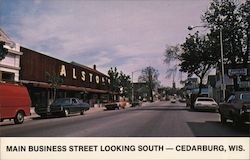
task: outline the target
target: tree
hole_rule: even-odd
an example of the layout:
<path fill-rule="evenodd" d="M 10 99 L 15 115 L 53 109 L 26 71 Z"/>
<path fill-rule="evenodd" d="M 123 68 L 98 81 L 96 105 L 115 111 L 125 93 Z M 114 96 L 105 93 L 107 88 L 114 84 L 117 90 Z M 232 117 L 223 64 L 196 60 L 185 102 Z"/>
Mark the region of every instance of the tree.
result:
<path fill-rule="evenodd" d="M 125 74 L 121 71 L 120 72 L 118 80 L 119 78 L 119 85 L 122 89 L 122 90 L 121 94 L 126 97 L 131 97 L 132 89 L 131 91 L 132 87 L 131 80 L 130 76 Z"/>
<path fill-rule="evenodd" d="M 119 72 L 121 73 L 118 72 L 116 67 L 113 69 L 112 67 L 108 72 L 108 74 L 110 78 L 111 90 L 111 91 L 120 93 L 122 95 L 126 97 L 131 97 L 131 80 L 130 76 L 125 74 L 121 71 Z"/>
<path fill-rule="evenodd" d="M 120 88 L 119 87 L 119 78 L 118 80 L 119 76 L 119 71 L 118 73 L 116 66 L 113 70 L 112 66 L 111 68 L 108 72 L 109 78 L 110 76 L 110 81 L 111 91 L 115 92 L 119 92 Z"/>
<path fill-rule="evenodd" d="M 250 0 L 246 1 L 246 3 L 241 5 L 240 10 L 241 11 L 239 11 L 242 16 L 242 20 L 241 23 L 243 27 L 243 36 L 244 34 L 243 41 L 245 47 L 246 45 L 245 50 L 245 55 L 243 59 L 244 62 L 243 63 L 245 66 L 246 68 L 247 60 L 249 60 L 250 52 L 250 1 L 248 1 Z"/>
<path fill-rule="evenodd" d="M 51 74 L 48 72 L 46 72 L 46 76 L 48 80 L 49 84 L 50 82 L 51 87 L 53 90 L 53 100 L 57 99 L 56 98 L 56 92 L 57 90 L 63 82 L 63 80 L 58 73 L 53 72 L 53 74 Z"/>
<path fill-rule="evenodd" d="M 244 2 L 240 5 L 239 1 L 233 0 L 213 0 L 209 8 L 202 17 L 202 20 L 208 28 L 210 28 L 211 33 L 213 33 L 214 37 L 219 45 L 219 30 L 222 29 L 223 34 L 224 60 L 227 64 L 230 64 L 233 68 L 238 63 L 242 63 L 246 64 L 248 59 L 249 51 L 249 21 L 250 8 L 249 1 Z"/>
<path fill-rule="evenodd" d="M 159 75 L 159 71 L 154 68 L 150 66 L 149 66 L 147 67 L 141 71 L 141 74 L 138 79 L 141 82 L 146 82 L 147 86 L 149 90 L 150 95 L 150 99 L 153 103 L 153 90 L 157 88 L 155 87 L 158 87 L 160 83 L 158 79 Z"/>
<path fill-rule="evenodd" d="M 180 73 L 179 76 L 182 76 L 181 72 L 180 72 L 179 71 L 179 67 L 178 63 L 181 53 L 181 49 L 179 45 L 175 45 L 177 46 L 170 46 L 166 48 L 164 55 L 164 63 L 168 65 L 169 66 L 166 73 L 167 73 L 167 78 L 171 78 L 172 76 L 173 80 L 173 85 L 175 82 L 175 77 L 178 71 L 179 73 Z M 174 62 L 174 64 L 172 63 L 170 62 Z"/>
<path fill-rule="evenodd" d="M 165 57 L 164 62 L 167 64 L 171 63 L 171 61 L 174 61 L 179 59 L 181 53 L 180 50 L 181 50 L 179 46 L 180 45 L 175 45 L 177 46 L 168 46 L 165 51 L 164 56 Z"/>
<path fill-rule="evenodd" d="M 231 68 L 237 68 L 237 64 L 243 64 L 243 66 L 247 68 L 249 57 L 250 51 L 249 47 L 250 43 L 249 41 L 250 31 L 249 22 L 250 24 L 250 4 L 249 0 L 244 3 L 234 0 L 213 0 L 209 8 L 206 13 L 202 16 L 202 20 L 208 28 L 210 28 L 211 33 L 219 45 L 219 31 L 221 30 L 223 34 L 224 62 Z M 234 85 L 236 91 L 238 88 L 237 77 L 234 77 Z"/>
<path fill-rule="evenodd" d="M 209 34 L 207 36 L 203 36 L 203 37 L 199 36 L 198 32 L 197 32 L 193 35 L 189 35 L 189 37 L 187 37 L 185 42 L 182 46 L 183 52 L 180 56 L 179 58 L 181 62 L 180 67 L 181 67 L 180 71 L 188 73 L 188 76 L 196 75 L 199 79 L 200 80 L 199 87 L 199 94 L 201 93 L 201 89 L 203 84 L 203 80 L 206 75 L 211 68 L 214 67 L 218 60 L 217 47 L 214 47 L 215 45 Z"/>

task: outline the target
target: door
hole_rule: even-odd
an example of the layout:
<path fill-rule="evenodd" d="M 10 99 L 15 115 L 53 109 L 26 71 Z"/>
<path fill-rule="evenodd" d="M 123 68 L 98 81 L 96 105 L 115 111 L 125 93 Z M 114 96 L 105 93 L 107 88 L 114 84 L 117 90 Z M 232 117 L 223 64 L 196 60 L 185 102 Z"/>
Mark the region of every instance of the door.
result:
<path fill-rule="evenodd" d="M 79 99 L 72 98 L 72 112 L 80 112 L 81 111 L 80 104 L 78 100 Z"/>
<path fill-rule="evenodd" d="M 230 117 L 232 112 L 233 112 L 235 103 L 236 103 L 236 96 L 235 95 L 231 95 L 228 100 L 227 103 L 224 103 L 222 109 L 223 115 L 224 115 L 229 118 Z"/>

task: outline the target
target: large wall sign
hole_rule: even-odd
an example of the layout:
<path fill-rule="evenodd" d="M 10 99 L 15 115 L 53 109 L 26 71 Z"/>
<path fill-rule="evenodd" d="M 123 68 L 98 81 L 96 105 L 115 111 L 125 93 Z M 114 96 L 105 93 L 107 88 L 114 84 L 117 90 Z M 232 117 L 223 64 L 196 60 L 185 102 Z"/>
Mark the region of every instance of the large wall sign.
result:
<path fill-rule="evenodd" d="M 46 73 L 53 74 L 58 74 L 63 80 L 63 84 L 65 85 L 90 88 L 105 90 L 109 90 L 110 80 L 108 76 L 94 69 L 75 63 L 68 63 L 48 56 L 25 48 L 21 48 L 21 52 L 24 54 L 21 56 L 21 60 L 20 64 L 21 68 L 20 75 L 20 80 L 34 81 L 39 82 L 48 82 L 48 77 L 47 79 Z"/>

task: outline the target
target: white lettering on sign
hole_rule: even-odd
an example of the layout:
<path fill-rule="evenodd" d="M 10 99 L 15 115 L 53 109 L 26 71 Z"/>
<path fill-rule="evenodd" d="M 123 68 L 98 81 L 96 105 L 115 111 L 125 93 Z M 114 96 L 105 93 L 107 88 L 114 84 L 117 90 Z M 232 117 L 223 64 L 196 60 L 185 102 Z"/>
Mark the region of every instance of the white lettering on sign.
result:
<path fill-rule="evenodd" d="M 96 76 L 96 83 L 99 84 L 99 76 Z"/>
<path fill-rule="evenodd" d="M 77 79 L 76 74 L 75 68 L 73 68 L 73 79 Z"/>
<path fill-rule="evenodd" d="M 62 76 L 66 77 L 66 72 L 65 65 L 61 65 L 60 74 L 60 76 Z"/>
<path fill-rule="evenodd" d="M 85 81 L 86 79 L 86 75 L 85 77 L 86 73 L 83 71 L 81 72 L 82 78 L 81 76 L 82 81 Z"/>
<path fill-rule="evenodd" d="M 239 69 L 228 69 L 228 74 L 229 76 L 240 75 L 247 75 L 247 68 L 241 68 Z"/>
<path fill-rule="evenodd" d="M 103 85 L 105 85 L 105 81 L 106 82 L 110 84 L 110 80 L 109 78 L 96 75 L 92 74 L 94 73 L 89 73 L 89 76 L 86 77 L 86 72 L 84 71 L 79 72 L 81 73 L 81 75 L 80 79 L 85 82 L 87 77 L 89 77 L 89 81 L 90 83 L 95 82 L 97 84 L 99 84 L 101 81 Z M 60 72 L 60 76 L 65 77 L 67 76 L 66 72 L 66 68 L 65 65 L 61 65 Z M 76 80 L 77 78 L 77 72 L 76 68 L 72 68 L 72 78 Z"/>
<path fill-rule="evenodd" d="M 91 73 L 89 73 L 89 77 L 90 77 L 89 81 L 92 82 L 93 82 L 93 74 Z"/>

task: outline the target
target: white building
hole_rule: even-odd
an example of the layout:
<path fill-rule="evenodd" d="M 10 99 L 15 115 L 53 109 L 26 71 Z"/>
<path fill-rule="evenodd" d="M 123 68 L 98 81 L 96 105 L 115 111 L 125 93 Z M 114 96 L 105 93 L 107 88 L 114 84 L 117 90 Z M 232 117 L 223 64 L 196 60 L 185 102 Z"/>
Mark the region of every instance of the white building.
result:
<path fill-rule="evenodd" d="M 0 42 L 5 42 L 4 49 L 5 47 L 8 51 L 8 54 L 6 55 L 4 59 L 0 60 L 0 81 L 19 81 L 20 62 L 20 57 L 22 54 L 22 52 L 20 52 L 20 45 L 14 42 L 8 37 L 6 33 L 2 32 L 4 31 L 0 29 Z"/>

